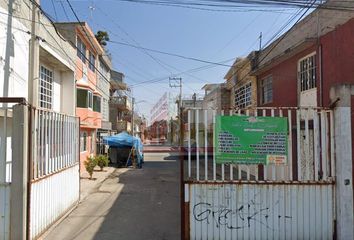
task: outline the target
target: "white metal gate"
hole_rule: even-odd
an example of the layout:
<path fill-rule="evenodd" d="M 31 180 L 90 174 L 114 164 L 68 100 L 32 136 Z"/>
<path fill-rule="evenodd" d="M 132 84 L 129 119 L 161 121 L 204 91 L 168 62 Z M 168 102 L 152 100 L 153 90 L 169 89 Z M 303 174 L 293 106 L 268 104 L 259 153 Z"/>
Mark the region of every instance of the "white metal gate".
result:
<path fill-rule="evenodd" d="M 0 103 L 5 102 L 0 107 L 0 212 L 0 240 L 16 239 L 26 235 L 27 239 L 36 239 L 55 222 L 77 204 L 79 199 L 79 119 L 75 117 L 42 109 L 35 109 L 25 103 L 24 99 L 16 98 L 1 98 Z M 14 139 L 26 139 L 23 145 L 14 146 Z M 16 159 L 16 168 L 13 160 L 15 153 L 21 151 L 24 155 Z M 17 207 L 23 208 L 12 219 L 12 214 L 18 211 L 9 211 Z M 17 127 L 29 129 L 25 135 L 23 131 L 15 131 Z M 14 232 L 20 232 L 16 238 L 10 234 Z M 15 108 L 12 103 L 19 103 Z M 10 230 L 10 223 L 14 225 Z M 21 219 L 25 224 L 20 223 Z M 25 178 L 24 183 L 21 178 Z"/>
<path fill-rule="evenodd" d="M 31 145 L 33 146 L 32 157 L 30 167 L 30 185 L 29 194 L 30 198 L 29 205 L 29 233 L 30 239 L 34 239 L 39 236 L 69 210 L 75 206 L 79 200 L 80 185 L 79 168 L 79 118 L 41 109 L 32 109 L 31 113 L 32 139 Z"/>
<path fill-rule="evenodd" d="M 229 110 L 220 112 L 221 116 L 234 114 L 252 116 L 286 117 L 289 131 L 288 138 L 288 160 L 286 165 L 254 165 L 216 164 L 215 157 L 215 118 L 217 114 L 216 110 L 194 109 L 186 110 L 187 118 L 185 139 L 188 161 L 184 175 L 184 213 L 185 237 L 191 239 L 332 239 L 335 231 L 334 173 L 335 175 L 333 113 L 331 109 L 307 108 L 258 108 L 238 111 Z"/>

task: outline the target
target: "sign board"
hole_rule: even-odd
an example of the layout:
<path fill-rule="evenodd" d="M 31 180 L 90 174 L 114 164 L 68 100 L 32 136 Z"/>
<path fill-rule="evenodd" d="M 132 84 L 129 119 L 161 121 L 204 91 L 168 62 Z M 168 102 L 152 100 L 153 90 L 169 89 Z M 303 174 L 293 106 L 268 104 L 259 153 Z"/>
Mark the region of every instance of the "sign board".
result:
<path fill-rule="evenodd" d="M 288 144 L 288 120 L 284 117 L 267 117 L 233 116 L 216 116 L 216 162 L 219 163 L 244 164 L 286 164 L 287 160 Z"/>

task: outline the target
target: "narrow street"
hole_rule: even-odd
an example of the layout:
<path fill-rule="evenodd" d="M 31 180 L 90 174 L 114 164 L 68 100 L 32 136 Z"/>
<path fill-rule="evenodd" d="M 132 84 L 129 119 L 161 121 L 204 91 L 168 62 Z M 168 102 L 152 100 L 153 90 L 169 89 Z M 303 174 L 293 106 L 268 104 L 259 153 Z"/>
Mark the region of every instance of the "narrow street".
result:
<path fill-rule="evenodd" d="M 167 240 L 180 239 L 179 180 L 179 171 L 178 156 L 167 153 L 145 153 L 145 162 L 142 169 L 116 169 L 97 189 L 79 204 L 77 208 L 44 238 L 49 240 L 58 239 L 72 240 L 70 239 L 96 239 L 104 240 L 117 239 L 132 240 L 136 239 Z"/>

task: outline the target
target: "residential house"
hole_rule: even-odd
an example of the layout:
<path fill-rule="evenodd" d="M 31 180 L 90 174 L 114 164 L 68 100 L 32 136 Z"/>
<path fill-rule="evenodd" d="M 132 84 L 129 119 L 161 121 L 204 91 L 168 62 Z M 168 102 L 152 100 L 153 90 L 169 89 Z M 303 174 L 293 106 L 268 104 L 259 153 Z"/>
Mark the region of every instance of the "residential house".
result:
<path fill-rule="evenodd" d="M 9 14 L 9 5 L 4 2 L 0 2 L 0 39 L 0 79 L 0 97 L 21 97 L 26 99 L 30 104 L 39 109 L 44 109 L 64 114 L 75 115 L 75 93 L 74 89 L 75 83 L 74 75 L 75 71 L 75 49 L 58 34 L 48 18 L 42 15 L 38 19 L 43 24 L 37 25 L 37 42 L 38 46 L 36 54 L 35 75 L 38 75 L 38 81 L 31 79 L 31 88 L 29 83 L 30 65 L 30 40 L 31 22 L 25 20 L 31 18 L 30 1 L 26 1 L 21 4 L 17 3 L 12 5 L 11 14 Z M 0 110 L 0 140 L 5 138 L 5 133 L 7 136 L 6 152 L 2 148 L 1 154 L 7 153 L 7 162 L 11 162 L 11 118 L 7 120 L 7 126 L 5 129 L 3 124 L 4 118 L 4 112 Z M 5 148 L 4 144 L 1 145 Z"/>
<path fill-rule="evenodd" d="M 352 43 L 354 36 L 353 28 L 354 24 L 354 12 L 322 8 L 314 11 L 293 27 L 285 36 L 280 38 L 272 43 L 259 54 L 257 66 L 252 73 L 258 78 L 258 106 L 278 106 L 327 107 L 331 104 L 329 97 L 330 88 L 335 84 L 342 83 L 353 83 L 354 68 L 352 67 L 353 63 L 354 47 Z M 336 4 L 334 6 L 348 5 L 353 6 L 350 2 L 332 1 L 328 1 L 326 5 Z"/>
<path fill-rule="evenodd" d="M 98 92 L 101 94 L 101 111 L 100 111 L 102 116 L 101 127 L 98 131 L 99 133 L 103 133 L 108 134 L 112 129 L 112 125 L 110 121 L 109 120 L 109 109 L 110 89 L 110 85 L 111 73 L 112 65 L 110 56 L 108 56 L 105 50 L 104 54 L 99 56 L 99 72 L 97 80 L 97 88 Z"/>
<path fill-rule="evenodd" d="M 204 110 L 205 109 L 215 109 L 217 114 L 221 114 L 221 111 L 224 110 L 228 111 L 230 108 L 230 91 L 225 83 L 219 83 L 217 84 L 206 84 L 201 88 L 205 92 L 202 105 Z M 212 119 L 212 115 L 208 116 L 208 121 L 209 123 Z"/>
<path fill-rule="evenodd" d="M 96 144 L 97 130 L 101 128 L 102 124 L 101 103 L 102 94 L 100 92 L 105 91 L 105 89 L 100 89 L 99 84 L 99 56 L 104 55 L 104 50 L 95 38 L 95 36 L 86 22 L 64 22 L 62 23 L 56 23 L 56 25 L 62 35 L 68 39 L 70 43 L 75 45 L 76 51 L 76 69 L 75 74 L 77 98 L 76 114 L 80 119 L 80 162 L 82 166 L 81 170 L 84 169 L 83 164 L 87 157 L 92 156 L 96 154 Z"/>
<path fill-rule="evenodd" d="M 109 113 L 110 122 L 112 123 L 112 129 L 118 133 L 125 131 L 132 134 L 132 103 L 131 99 L 130 92 L 124 80 L 125 77 L 123 73 L 117 71 L 111 70 L 110 89 Z"/>
<path fill-rule="evenodd" d="M 352 43 L 354 38 L 354 11 L 343 11 L 337 8 L 352 8 L 354 3 L 349 1 L 338 1 L 334 0 L 325 2 L 324 7 L 315 10 L 303 19 L 287 32 L 264 49 L 259 53 L 256 66 L 251 73 L 258 78 L 258 97 L 257 106 L 262 107 L 329 107 L 333 104 L 330 99 L 330 88 L 338 84 L 354 83 L 354 47 Z M 314 111 L 305 115 L 306 111 L 300 111 L 300 123 L 305 126 L 305 119 L 309 120 L 308 138 L 304 128 L 300 130 L 301 138 L 299 138 L 300 146 L 310 145 L 309 157 L 310 165 L 314 166 L 314 115 Z M 296 149 L 296 133 L 293 129 L 293 148 Z M 305 159 L 303 150 L 300 159 Z M 297 155 L 292 155 L 295 160 Z M 296 119 L 293 117 L 293 125 Z M 354 121 L 352 117 L 352 126 Z"/>
<path fill-rule="evenodd" d="M 22 239 L 27 233 L 30 239 L 36 239 L 79 201 L 78 148 L 78 122 L 75 116 L 76 97 L 75 84 L 76 50 L 57 30 L 48 17 L 40 12 L 40 6 L 29 0 L 19 1 L 0 1 L 0 97 L 9 102 L 13 98 L 24 98 L 27 103 L 13 109 L 13 104 L 0 104 L 0 190 L 1 200 L 0 239 Z M 66 196 L 59 200 L 54 198 L 64 191 Z M 54 211 L 43 211 L 43 203 Z M 25 117 L 28 111 L 28 118 L 21 119 L 17 113 L 23 113 Z M 14 146 L 12 142 L 19 143 L 17 139 L 21 139 L 22 143 Z M 27 131 L 17 131 L 16 127 L 29 130 Z M 21 123 L 22 126 L 13 126 L 14 122 Z M 69 181 L 70 187 L 64 185 Z M 36 201 L 31 201 L 35 195 Z"/>
<path fill-rule="evenodd" d="M 251 52 L 247 57 L 241 58 L 237 58 L 227 73 L 224 78 L 226 81 L 226 87 L 230 92 L 230 109 L 242 109 L 256 107 L 257 105 L 257 78 L 250 75 L 251 71 L 253 68 L 254 61 L 256 58 L 256 52 Z"/>

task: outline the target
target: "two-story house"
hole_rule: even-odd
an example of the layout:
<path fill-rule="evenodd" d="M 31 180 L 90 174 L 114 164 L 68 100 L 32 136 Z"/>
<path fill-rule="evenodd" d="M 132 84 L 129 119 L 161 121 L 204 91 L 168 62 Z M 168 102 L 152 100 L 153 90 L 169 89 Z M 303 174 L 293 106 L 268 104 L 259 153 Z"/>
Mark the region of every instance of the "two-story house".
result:
<path fill-rule="evenodd" d="M 23 239 L 24 232 L 32 239 L 37 239 L 51 225 L 77 203 L 79 198 L 78 151 L 78 122 L 75 116 L 76 96 L 75 86 L 76 58 L 76 50 L 58 31 L 36 1 L 24 0 L 15 0 L 11 1 L 0 1 L 0 95 L 2 103 L 0 103 L 0 193 L 1 197 L 0 204 L 0 239 Z M 65 192 L 65 198 L 57 199 L 57 192 Z M 43 202 L 47 206 L 51 206 L 50 211 L 43 211 Z M 15 106 L 10 101 L 23 103 Z M 70 187 L 66 187 L 66 180 L 70 181 Z M 25 116 L 22 120 L 18 115 Z"/>
<path fill-rule="evenodd" d="M 104 54 L 104 51 L 96 39 L 95 36 L 86 22 L 64 22 L 62 23 L 55 23 L 60 32 L 64 36 L 73 44 L 75 44 L 76 52 L 76 68 L 75 72 L 76 88 L 76 114 L 80 119 L 80 162 L 83 166 L 83 163 L 88 157 L 96 154 L 96 142 L 97 130 L 101 128 L 102 122 L 101 106 L 102 98 L 101 92 L 105 91 L 98 86 L 100 72 L 98 62 L 99 64 L 99 56 Z"/>
<path fill-rule="evenodd" d="M 226 87 L 230 92 L 230 109 L 243 109 L 257 106 L 257 79 L 255 76 L 251 76 L 250 73 L 255 60 L 256 52 L 251 52 L 247 57 L 241 58 L 237 58 L 227 73 L 224 78 L 226 81 Z"/>

